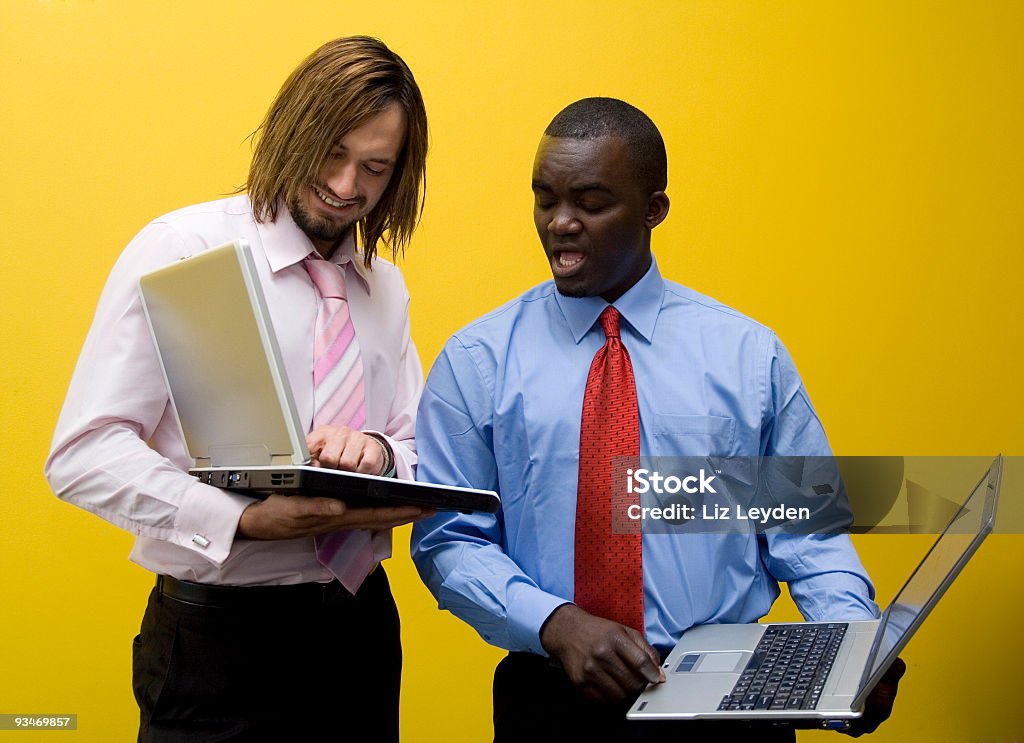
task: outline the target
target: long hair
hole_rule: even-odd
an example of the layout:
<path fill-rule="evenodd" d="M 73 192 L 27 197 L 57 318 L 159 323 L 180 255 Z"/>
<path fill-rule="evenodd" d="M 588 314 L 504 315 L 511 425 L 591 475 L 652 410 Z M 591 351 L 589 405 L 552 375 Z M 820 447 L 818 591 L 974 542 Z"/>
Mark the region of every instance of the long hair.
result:
<path fill-rule="evenodd" d="M 405 111 L 407 131 L 403 147 L 388 185 L 375 208 L 356 224 L 357 245 L 361 248 L 365 265 L 369 267 L 382 239 L 390 248 L 394 259 L 405 249 L 422 213 L 425 190 L 425 164 L 427 148 L 427 121 L 422 97 L 411 71 L 402 59 L 378 39 L 359 36 L 330 40 L 303 61 L 284 83 L 262 123 L 253 134 L 256 144 L 247 182 L 238 191 L 248 191 L 257 222 L 275 221 L 282 204 L 289 204 L 314 181 L 332 147 L 346 135 L 395 102 Z"/>

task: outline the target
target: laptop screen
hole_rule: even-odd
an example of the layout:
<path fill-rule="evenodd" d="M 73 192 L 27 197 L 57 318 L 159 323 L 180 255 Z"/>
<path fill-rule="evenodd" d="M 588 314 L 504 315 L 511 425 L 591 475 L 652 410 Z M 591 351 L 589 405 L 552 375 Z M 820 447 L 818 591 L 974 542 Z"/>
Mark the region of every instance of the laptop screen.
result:
<path fill-rule="evenodd" d="M 921 623 L 993 527 L 1002 462 L 1002 457 L 997 457 L 986 474 L 975 487 L 885 612 L 882 617 L 870 656 L 873 660 L 866 670 L 854 706 L 858 708 Z"/>
<path fill-rule="evenodd" d="M 309 457 L 284 367 L 249 246 L 243 239 L 198 253 L 140 277 L 139 288 L 170 395 L 190 458 L 206 466 L 235 465 L 304 464 Z"/>

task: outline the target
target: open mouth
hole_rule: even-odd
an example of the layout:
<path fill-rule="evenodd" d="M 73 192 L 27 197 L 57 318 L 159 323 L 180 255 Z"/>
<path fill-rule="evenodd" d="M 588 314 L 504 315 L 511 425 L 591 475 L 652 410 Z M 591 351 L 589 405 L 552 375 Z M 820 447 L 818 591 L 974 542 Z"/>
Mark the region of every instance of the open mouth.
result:
<path fill-rule="evenodd" d="M 345 210 L 351 207 L 356 206 L 360 203 L 359 199 L 342 200 L 329 195 L 318 187 L 314 185 L 312 189 L 322 203 L 336 210 Z"/>
<path fill-rule="evenodd" d="M 587 258 L 584 253 L 576 250 L 559 249 L 555 249 L 552 254 L 550 261 L 554 277 L 565 278 L 571 277 L 581 271 L 586 262 Z"/>

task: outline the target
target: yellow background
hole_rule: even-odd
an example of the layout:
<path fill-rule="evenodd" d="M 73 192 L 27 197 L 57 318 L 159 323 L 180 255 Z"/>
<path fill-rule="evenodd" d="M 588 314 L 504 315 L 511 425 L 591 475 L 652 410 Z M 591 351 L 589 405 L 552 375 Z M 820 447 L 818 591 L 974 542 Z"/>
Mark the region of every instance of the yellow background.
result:
<path fill-rule="evenodd" d="M 130 646 L 153 578 L 126 560 L 130 536 L 52 497 L 40 473 L 53 425 L 105 276 L 122 247 L 148 220 L 182 205 L 218 197 L 244 180 L 250 152 L 246 140 L 291 68 L 324 40 L 356 33 L 380 36 L 410 63 L 426 97 L 432 134 L 426 214 L 403 268 L 413 297 L 413 334 L 428 368 L 446 337 L 473 318 L 548 277 L 531 221 L 530 166 L 540 131 L 562 105 L 589 94 L 619 96 L 643 108 L 661 127 L 669 149 L 671 213 L 653 238 L 662 271 L 773 326 L 793 353 L 838 454 L 1024 454 L 1020 324 L 1024 103 L 1023 10 L 1015 2 L 742 2 L 612 1 L 483 3 L 199 2 L 7 0 L 0 7 L 0 209 L 2 336 L 0 449 L 6 461 L 0 503 L 0 713 L 78 713 L 79 731 L 60 735 L 83 741 L 133 740 L 136 712 L 130 690 Z M 1022 537 L 997 535 L 990 540 L 905 653 L 909 668 L 893 717 L 875 740 L 1024 741 L 1019 672 L 1024 656 L 1020 634 Z M 389 568 L 403 617 L 406 660 L 402 725 L 406 741 L 480 741 L 490 739 L 490 672 L 500 653 L 435 605 L 412 570 L 402 529 Z M 884 604 L 926 547 L 919 539 L 891 536 L 857 540 Z M 782 601 L 773 616 L 795 615 Z"/>

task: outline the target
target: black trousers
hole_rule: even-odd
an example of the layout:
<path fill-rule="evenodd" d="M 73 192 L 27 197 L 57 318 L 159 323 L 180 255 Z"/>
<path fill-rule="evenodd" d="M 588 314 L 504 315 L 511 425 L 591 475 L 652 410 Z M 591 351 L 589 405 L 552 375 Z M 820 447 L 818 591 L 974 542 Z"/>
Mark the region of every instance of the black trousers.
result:
<path fill-rule="evenodd" d="M 254 601 L 229 601 L 220 606 L 198 605 L 171 598 L 154 589 L 133 648 L 133 687 L 140 710 L 139 741 L 166 742 L 306 740 L 341 741 L 397 741 L 401 658 L 398 614 L 384 570 L 378 566 L 354 597 L 335 582 L 327 589 L 309 585 L 310 591 L 279 591 L 275 588 L 232 589 L 249 593 Z"/>
<path fill-rule="evenodd" d="M 702 741 L 752 741 L 756 743 L 794 743 L 795 732 L 791 727 L 713 722 L 682 722 L 678 721 L 636 722 L 626 720 L 626 714 L 636 695 L 618 704 L 602 704 L 591 701 L 579 693 L 562 669 L 552 664 L 549 659 L 527 653 L 511 653 L 500 662 L 495 672 L 493 692 L 495 743 L 550 743 L 580 740 L 590 743 L 630 743 L 669 742 L 690 743 Z"/>

